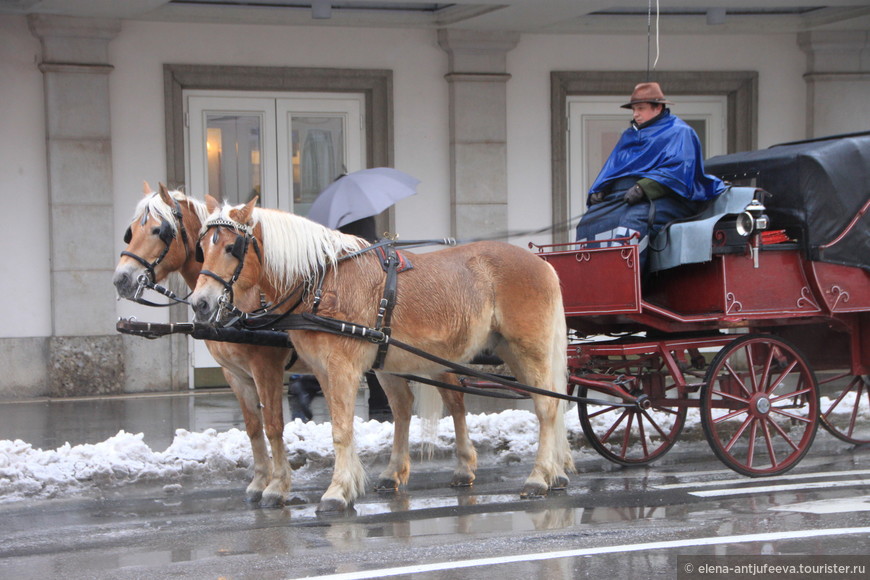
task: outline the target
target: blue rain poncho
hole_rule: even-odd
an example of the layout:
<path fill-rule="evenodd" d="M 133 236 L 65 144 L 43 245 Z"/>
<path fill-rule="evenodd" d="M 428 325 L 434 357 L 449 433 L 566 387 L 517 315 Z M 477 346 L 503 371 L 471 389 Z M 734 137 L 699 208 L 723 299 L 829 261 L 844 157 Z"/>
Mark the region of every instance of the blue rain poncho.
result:
<path fill-rule="evenodd" d="M 634 236 L 629 243 L 638 244 L 641 267 L 646 268 L 647 250 L 660 230 L 673 221 L 686 218 L 699 212 L 706 201 L 714 198 L 727 189 L 726 185 L 718 178 L 704 174 L 699 138 L 691 127 L 665 109 L 657 118 L 639 127 L 633 125 L 625 131 L 590 189 L 589 193 L 604 192 L 603 201 L 590 207 L 576 227 L 576 240 L 586 242 L 589 248 L 622 245 L 625 241 L 604 241 Z M 666 195 L 632 205 L 623 201 L 624 192 L 640 178 L 651 179 L 673 191 L 677 195 Z"/>
<path fill-rule="evenodd" d="M 714 198 L 726 189 L 725 184 L 716 177 L 704 174 L 700 142 L 694 130 L 686 123 L 666 110 L 652 123 L 641 128 L 631 127 L 624 132 L 589 191 L 590 194 L 601 191 L 607 191 L 609 185 L 618 179 L 626 177 L 649 178 L 669 188 L 678 195 L 691 201 L 706 201 Z"/>

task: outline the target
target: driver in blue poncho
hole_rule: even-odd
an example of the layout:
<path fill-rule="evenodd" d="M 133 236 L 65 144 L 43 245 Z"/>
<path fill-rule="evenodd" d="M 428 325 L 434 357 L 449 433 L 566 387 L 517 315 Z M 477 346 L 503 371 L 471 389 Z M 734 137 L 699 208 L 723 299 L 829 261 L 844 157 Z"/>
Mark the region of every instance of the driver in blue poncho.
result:
<path fill-rule="evenodd" d="M 631 242 L 639 245 L 642 271 L 645 266 L 647 250 L 657 233 L 669 222 L 696 214 L 702 209 L 705 202 L 716 197 L 727 188 L 717 177 L 704 174 L 700 141 L 694 130 L 682 120 L 671 114 L 659 83 L 649 82 L 636 85 L 629 103 L 621 106 L 632 110 L 633 118 L 631 125 L 622 135 L 589 191 L 587 199 L 588 208 L 577 227 L 577 241 L 606 240 L 636 236 Z M 607 241 L 589 247 L 608 246 Z M 609 245 L 623 245 L 623 240 Z"/>

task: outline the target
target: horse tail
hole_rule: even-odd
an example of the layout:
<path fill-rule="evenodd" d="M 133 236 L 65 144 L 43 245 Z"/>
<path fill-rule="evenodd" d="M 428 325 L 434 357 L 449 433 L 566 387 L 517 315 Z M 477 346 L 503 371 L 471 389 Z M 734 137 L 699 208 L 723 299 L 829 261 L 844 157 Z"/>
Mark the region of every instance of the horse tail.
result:
<path fill-rule="evenodd" d="M 552 380 L 555 392 L 568 393 L 568 368 L 567 364 L 568 332 L 561 292 L 557 292 L 553 310 L 551 366 Z M 567 410 L 567 401 L 560 398 L 554 428 L 555 440 L 554 460 L 567 471 L 572 473 L 576 471 L 570 448 L 565 421 L 565 414 Z"/>
<path fill-rule="evenodd" d="M 414 389 L 416 413 L 421 421 L 421 438 L 422 442 L 421 453 L 421 459 L 431 459 L 435 452 L 439 422 L 444 412 L 444 404 L 437 388 L 427 385 L 415 384 Z"/>

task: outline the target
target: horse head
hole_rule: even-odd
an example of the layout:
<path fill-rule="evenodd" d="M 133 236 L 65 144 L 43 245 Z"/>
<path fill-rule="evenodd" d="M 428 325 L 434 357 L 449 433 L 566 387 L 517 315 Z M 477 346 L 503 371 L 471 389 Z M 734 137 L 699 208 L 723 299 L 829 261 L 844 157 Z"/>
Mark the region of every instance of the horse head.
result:
<path fill-rule="evenodd" d="M 221 324 L 233 315 L 256 308 L 259 304 L 261 277 L 263 273 L 263 261 L 261 228 L 254 224 L 253 213 L 258 197 L 254 198 L 244 205 L 234 207 L 220 204 L 215 198 L 206 195 L 206 205 L 210 214 L 203 225 L 199 241 L 196 248 L 196 259 L 203 264 L 198 281 L 190 300 L 197 321 Z"/>
<path fill-rule="evenodd" d="M 204 205 L 184 196 L 181 192 L 168 190 L 164 184 L 160 183 L 157 192 L 153 192 L 146 181 L 144 185 L 144 196 L 137 206 L 133 219 L 124 236 L 126 246 L 116 267 L 113 282 L 120 296 L 129 299 L 138 301 L 142 292 L 148 285 L 163 281 L 173 272 L 181 272 L 190 285 L 194 282 L 199 267 L 193 258 L 192 233 L 198 231 L 205 212 Z"/>

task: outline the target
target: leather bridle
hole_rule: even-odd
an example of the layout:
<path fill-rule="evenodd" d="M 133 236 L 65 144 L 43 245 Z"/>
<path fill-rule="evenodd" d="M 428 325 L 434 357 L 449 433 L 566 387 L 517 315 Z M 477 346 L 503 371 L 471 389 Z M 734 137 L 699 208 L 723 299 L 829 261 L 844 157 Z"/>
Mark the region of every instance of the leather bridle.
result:
<path fill-rule="evenodd" d="M 236 239 L 232 245 L 227 248 L 227 252 L 237 259 L 238 263 L 232 275 L 228 280 L 210 270 L 202 269 L 199 275 L 211 277 L 222 285 L 224 290 L 218 301 L 219 307 L 214 313 L 210 322 L 215 323 L 220 321 L 225 311 L 233 317 L 225 326 L 230 326 L 240 319 L 244 318 L 249 314 L 238 309 L 234 304 L 234 297 L 233 286 L 238 280 L 242 272 L 249 246 L 253 246 L 257 258 L 262 265 L 262 257 L 258 241 L 254 235 L 251 227 L 225 218 L 216 218 L 209 221 L 203 226 L 203 230 L 196 247 L 195 259 L 200 262 L 204 262 L 204 255 L 200 242 L 209 230 L 214 230 L 212 237 L 212 245 L 218 242 L 221 227 L 231 228 L 236 234 Z"/>
<path fill-rule="evenodd" d="M 175 301 L 184 303 L 186 299 L 180 299 L 164 288 L 156 285 L 156 277 L 155 269 L 166 257 L 176 236 L 176 229 L 163 217 L 156 233 L 164 245 L 163 249 L 156 259 L 150 262 L 144 258 L 132 252 L 125 250 L 120 253 L 122 257 L 126 256 L 141 264 L 145 269 L 146 273 L 139 276 L 137 281 L 138 285 L 136 292 L 132 300 L 139 303 L 151 306 L 167 306 L 172 304 L 158 304 L 142 299 L 141 296 L 145 289 L 153 289 L 169 297 Z M 183 216 L 179 202 L 173 198 L 174 205 L 171 209 L 172 216 L 176 221 L 177 230 L 181 232 L 181 241 L 184 248 L 186 262 L 188 254 L 188 237 L 184 223 Z M 132 241 L 132 226 L 128 226 L 123 239 L 127 245 Z M 150 212 L 145 210 L 139 224 L 144 227 L 148 221 Z"/>

